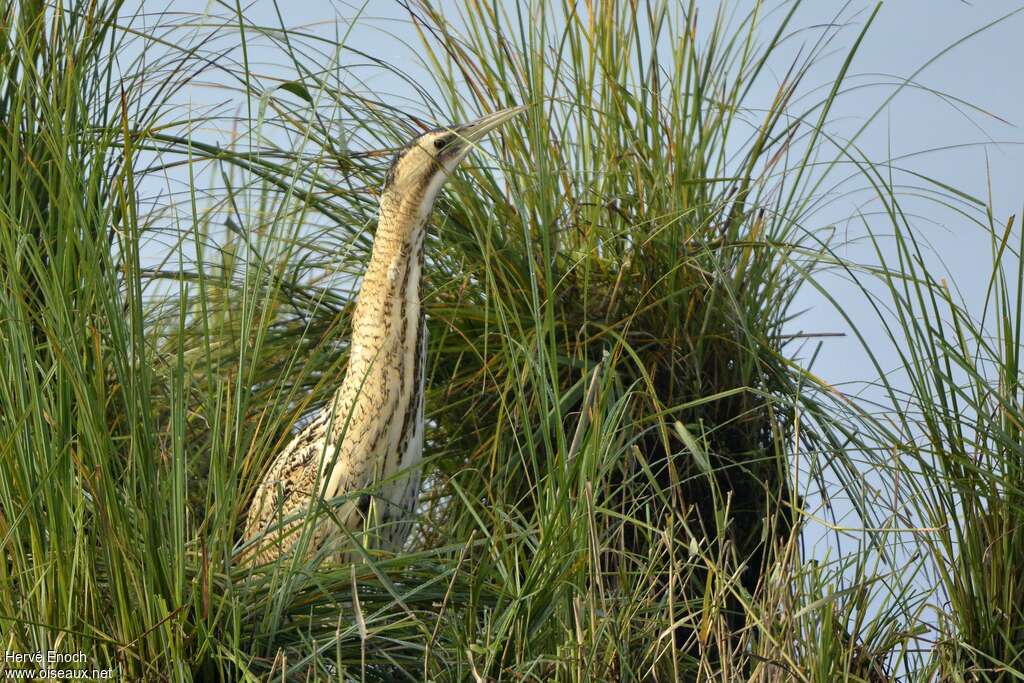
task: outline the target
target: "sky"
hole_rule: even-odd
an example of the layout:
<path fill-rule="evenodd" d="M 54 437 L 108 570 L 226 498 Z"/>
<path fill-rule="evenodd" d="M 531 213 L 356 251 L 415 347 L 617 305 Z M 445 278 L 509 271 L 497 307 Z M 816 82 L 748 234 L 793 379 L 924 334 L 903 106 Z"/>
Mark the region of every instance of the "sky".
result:
<path fill-rule="evenodd" d="M 1019 215 L 1024 198 L 1024 88 L 1019 37 L 1024 29 L 1024 12 L 1001 19 L 1024 8 L 1024 1 L 987 0 L 968 3 L 957 0 L 905 0 L 883 4 L 850 70 L 868 83 L 908 78 L 923 68 L 913 79 L 921 86 L 956 97 L 994 116 L 967 110 L 922 89 L 903 89 L 865 133 L 859 144 L 867 156 L 875 160 L 898 159 L 896 163 L 982 199 L 991 197 L 995 221 L 1004 225 L 1012 213 Z M 976 227 L 933 203 L 904 198 L 905 206 L 918 217 L 914 225 L 933 247 L 936 269 L 958 287 L 969 305 L 980 306 L 991 259 L 990 239 Z M 859 355 L 855 340 L 831 340 L 832 352 L 822 357 L 823 371 L 837 380 L 867 376 L 869 369 L 851 360 Z M 874 87 L 840 99 L 834 111 L 836 119 L 849 119 L 857 125 L 877 109 L 892 88 Z M 828 12 L 840 3 L 806 2 L 796 22 L 810 24 L 828 19 Z M 826 306 L 815 306 L 817 323 L 840 329 L 844 326 Z M 826 219 L 841 220 L 852 208 L 840 203 Z M 823 65 L 823 80 L 836 71 L 834 66 Z M 850 299 L 851 313 L 859 302 Z M 930 64 L 931 60 L 948 48 L 952 48 Z"/>
<path fill-rule="evenodd" d="M 1024 32 L 1024 0 L 891 0 L 883 4 L 860 1 L 806 0 L 790 24 L 806 30 L 796 32 L 788 41 L 790 56 L 836 20 L 849 25 L 840 33 L 834 50 L 811 69 L 805 84 L 828 90 L 860 28 L 877 7 L 877 14 L 850 68 L 849 89 L 833 105 L 831 131 L 847 135 L 870 121 L 857 143 L 862 153 L 872 160 L 915 171 L 987 201 L 991 192 L 994 220 L 1002 225 L 1024 205 L 1024 78 L 1020 39 Z M 286 24 L 328 37 L 343 35 L 348 46 L 406 68 L 415 68 L 411 51 L 419 40 L 401 4 L 389 0 L 365 2 L 294 2 L 282 7 Z M 909 187 L 903 202 L 921 236 L 931 245 L 930 267 L 958 288 L 969 306 L 981 306 L 991 255 L 991 240 L 982 230 L 948 208 L 916 197 Z M 856 385 L 877 375 L 859 341 L 850 336 L 826 338 L 814 369 L 818 375 L 848 391 L 872 392 Z M 869 251 L 854 239 L 862 229 L 846 220 L 862 211 L 869 218 L 878 205 L 865 202 L 865 195 L 843 195 L 809 218 L 808 229 L 834 225 L 852 242 L 839 253 L 848 258 L 869 259 Z M 898 365 L 873 311 L 858 291 L 837 278 L 828 285 L 888 371 Z M 807 311 L 793 323 L 793 332 L 846 333 L 849 325 L 820 294 L 807 287 L 798 298 L 796 308 Z M 143 0 L 143 11 L 225 15 L 231 10 L 212 2 Z M 788 64 L 785 50 L 751 98 L 751 104 L 769 104 Z M 247 57 L 263 72 L 295 77 L 254 39 Z M 257 0 L 242 7 L 250 22 L 276 27 L 280 21 L 272 1 Z M 401 94 L 402 82 L 378 74 L 367 85 L 392 94 Z M 790 4 L 765 2 L 766 30 Z M 192 90 L 187 95 L 196 102 L 224 100 L 224 92 Z M 699 15 L 709 21 L 722 3 L 698 0 Z M 754 0 L 735 0 L 725 6 L 742 14 L 754 6 Z M 911 77 L 914 83 L 887 102 L 898 84 Z M 454 11 L 460 3 L 449 0 L 438 5 Z"/>
<path fill-rule="evenodd" d="M 1002 224 L 1024 205 L 1024 75 L 1019 37 L 1024 33 L 1024 0 L 892 0 L 878 4 L 878 11 L 850 69 L 849 85 L 858 86 L 840 96 L 833 108 L 831 130 L 848 134 L 875 116 L 857 142 L 864 155 L 877 162 L 893 159 L 894 165 L 916 171 L 985 200 L 991 192 L 995 221 Z M 328 37 L 344 36 L 345 44 L 406 68 L 415 68 L 412 52 L 418 40 L 404 7 L 394 0 L 283 3 L 280 19 L 271 0 L 256 0 L 241 6 L 250 22 L 275 27 L 280 22 Z M 980 304 L 991 251 L 989 238 L 979 229 L 944 208 L 908 195 L 902 201 L 933 250 L 933 267 L 955 285 L 970 304 Z M 751 93 L 751 103 L 770 102 L 791 54 L 817 36 L 824 25 L 838 21 L 847 24 L 830 55 L 812 67 L 805 84 L 829 88 L 848 49 L 877 4 L 860 0 L 809 0 L 801 4 L 790 26 L 800 28 L 774 65 L 776 71 Z M 870 377 L 873 371 L 855 338 L 829 338 L 816 368 L 836 384 Z M 870 214 L 878 205 L 863 205 L 864 195 L 837 200 L 812 217 L 810 228 L 835 224 L 846 237 L 856 238 L 858 228 L 846 220 L 860 211 Z M 800 331 L 842 332 L 847 324 L 812 291 L 806 290 L 798 304 L 809 312 L 796 323 Z M 227 15 L 235 5 L 193 0 L 142 0 L 143 11 Z M 836 281 L 835 290 L 870 342 L 883 342 L 872 326 L 873 313 L 855 293 Z M 700 27 L 709 27 L 713 14 L 720 9 L 743 14 L 754 6 L 755 0 L 697 1 Z M 252 39 L 247 58 L 264 72 L 289 77 L 287 69 L 276 63 L 278 57 Z M 367 85 L 392 94 L 401 94 L 404 85 L 377 72 Z M 790 4 L 786 2 L 763 2 L 766 31 Z M 915 87 L 906 87 L 877 113 L 899 82 L 913 75 Z M 857 258 L 870 256 L 853 242 L 841 255 Z M 461 2 L 444 0 L 436 4 L 455 15 Z M 192 88 L 187 96 L 202 102 L 203 92 Z M 223 101 L 223 93 L 207 92 L 204 96 Z"/>

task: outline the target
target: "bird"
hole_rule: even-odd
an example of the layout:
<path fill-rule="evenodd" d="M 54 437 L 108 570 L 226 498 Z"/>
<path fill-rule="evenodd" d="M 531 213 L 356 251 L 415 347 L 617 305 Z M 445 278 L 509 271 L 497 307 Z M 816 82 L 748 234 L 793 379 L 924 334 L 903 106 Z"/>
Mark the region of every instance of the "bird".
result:
<path fill-rule="evenodd" d="M 354 533 L 376 522 L 379 548 L 400 551 L 412 528 L 412 514 L 418 499 L 424 438 L 424 377 L 427 329 L 421 298 L 425 235 L 436 197 L 451 175 L 482 138 L 526 110 L 521 106 L 503 109 L 469 123 L 430 130 L 412 139 L 394 155 L 379 196 L 378 221 L 370 258 L 356 297 L 347 367 L 343 380 L 330 401 L 301 428 L 275 458 L 255 490 L 247 513 L 242 540 L 244 550 L 256 563 L 269 563 L 283 555 L 292 556 L 302 534 L 296 532 L 319 502 L 370 488 L 374 494 L 361 494 L 328 514 L 319 514 L 304 549 L 306 560 L 327 544 L 346 536 L 339 523 Z"/>

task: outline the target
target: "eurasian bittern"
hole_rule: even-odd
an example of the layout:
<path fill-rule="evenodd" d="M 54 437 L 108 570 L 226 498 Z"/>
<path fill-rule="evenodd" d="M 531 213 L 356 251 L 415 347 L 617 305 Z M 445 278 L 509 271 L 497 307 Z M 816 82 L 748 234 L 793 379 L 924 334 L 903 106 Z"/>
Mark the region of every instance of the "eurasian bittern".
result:
<path fill-rule="evenodd" d="M 418 499 L 420 474 L 415 468 L 422 456 L 426 325 L 420 297 L 426 227 L 437 193 L 462 160 L 482 137 L 524 110 L 520 107 L 499 111 L 468 124 L 430 131 L 416 138 L 397 153 L 387 173 L 379 202 L 378 225 L 370 260 L 357 296 L 347 371 L 332 400 L 292 439 L 276 458 L 257 490 L 247 516 L 244 539 L 248 543 L 267 533 L 253 557 L 265 562 L 292 551 L 299 539 L 296 529 L 321 498 L 325 501 L 384 482 L 379 491 L 340 508 L 333 516 L 351 530 L 360 530 L 369 518 L 378 521 L 381 546 L 396 551 L 405 541 L 411 528 L 411 515 Z M 320 514 L 306 547 L 306 557 L 320 548 L 339 530 L 330 514 Z"/>

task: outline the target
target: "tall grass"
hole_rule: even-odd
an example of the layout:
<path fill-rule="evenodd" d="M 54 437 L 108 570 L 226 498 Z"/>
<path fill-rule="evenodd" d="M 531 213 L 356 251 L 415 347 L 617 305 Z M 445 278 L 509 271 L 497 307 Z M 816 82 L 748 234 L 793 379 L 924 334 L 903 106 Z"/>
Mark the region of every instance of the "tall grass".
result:
<path fill-rule="evenodd" d="M 405 6 L 421 38 L 419 67 L 401 67 L 361 54 L 374 70 L 403 80 L 415 105 L 387 103 L 362 88 L 346 38 L 251 23 L 243 12 L 181 23 L 166 15 L 144 31 L 118 4 L 71 3 L 56 9 L 8 0 L 3 12 L 2 99 L 0 470 L 0 638 L 8 651 L 84 651 L 90 668 L 114 667 L 124 680 L 890 680 L 1011 680 L 1022 675 L 1021 536 L 1020 236 L 973 205 L 978 224 L 992 233 L 994 266 L 986 317 L 969 311 L 930 273 L 886 173 L 829 132 L 829 115 L 874 15 L 865 18 L 824 97 L 810 101 L 803 79 L 840 33 L 830 26 L 793 61 L 770 107 L 755 108 L 752 94 L 787 47 L 795 2 L 773 17 L 698 15 L 696 6 L 607 2 L 466 3 L 451 17 L 427 0 Z M 255 568 L 236 561 L 243 514 L 265 469 L 299 424 L 330 397 L 344 371 L 354 291 L 372 245 L 376 200 L 390 150 L 425 128 L 521 102 L 531 107 L 521 128 L 507 131 L 450 182 L 433 218 L 425 285 L 430 334 L 426 480 L 413 541 L 400 555 L 368 554 L 351 567 L 321 556 Z M 847 272 L 875 302 L 910 378 L 908 387 L 884 383 L 881 408 L 844 395 L 816 376 L 793 328 L 795 296 L 827 270 Z M 878 262 L 860 265 L 838 258 L 832 232 L 807 227 L 825 181 L 851 168 L 887 210 L 875 225 Z M 854 548 L 817 560 L 806 557 L 800 533 L 844 501 L 858 515 Z M 176 98 L 197 74 L 216 76 L 237 106 L 231 113 L 182 111 Z M 257 47 L 279 57 L 274 74 L 255 67 Z M 209 131 L 228 125 L 228 145 Z"/>
<path fill-rule="evenodd" d="M 1024 571 L 1020 562 L 1024 548 L 1024 493 L 1022 473 L 1024 410 L 1020 368 L 1024 270 L 1021 261 L 1021 237 L 1012 216 L 1002 225 L 990 213 L 980 218 L 978 227 L 990 234 L 992 262 L 982 307 L 967 307 L 953 294 L 948 283 L 926 272 L 919 238 L 904 223 L 896 234 L 894 255 L 877 250 L 895 321 L 888 330 L 910 379 L 909 393 L 886 385 L 890 399 L 906 406 L 886 427 L 886 438 L 911 461 L 917 475 L 905 482 L 912 491 L 908 513 L 932 531 L 922 535 L 919 550 L 931 558 L 932 575 L 949 605 L 936 615 L 943 638 L 936 649 L 941 668 L 954 680 L 1018 680 L 1024 677 Z"/>

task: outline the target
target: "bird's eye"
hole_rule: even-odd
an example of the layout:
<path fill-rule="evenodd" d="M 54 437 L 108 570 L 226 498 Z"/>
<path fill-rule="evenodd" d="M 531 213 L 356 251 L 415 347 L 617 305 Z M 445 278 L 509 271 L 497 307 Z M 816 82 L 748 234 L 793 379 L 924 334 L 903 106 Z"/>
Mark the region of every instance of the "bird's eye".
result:
<path fill-rule="evenodd" d="M 450 140 L 450 136 L 447 136 L 438 138 L 434 141 L 434 145 L 436 150 L 441 150 L 448 144 Z"/>

